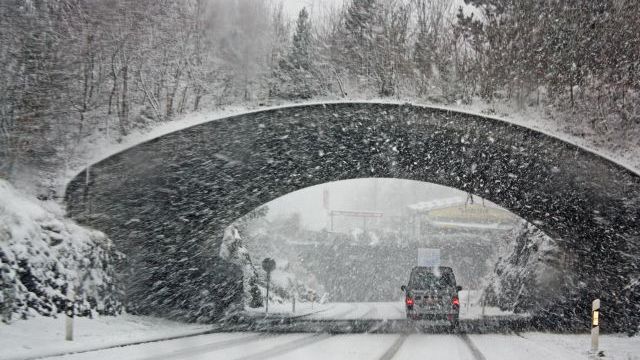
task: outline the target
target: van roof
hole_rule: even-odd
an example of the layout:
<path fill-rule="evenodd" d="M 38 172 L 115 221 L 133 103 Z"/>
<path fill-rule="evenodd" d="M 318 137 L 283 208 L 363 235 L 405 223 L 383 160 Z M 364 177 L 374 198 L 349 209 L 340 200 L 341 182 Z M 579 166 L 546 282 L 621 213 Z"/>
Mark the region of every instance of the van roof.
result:
<path fill-rule="evenodd" d="M 425 269 L 432 270 L 436 267 L 425 266 L 414 266 L 412 270 Z M 444 266 L 440 266 L 436 268 L 438 268 L 441 271 L 452 271 L 452 268 L 450 267 Z"/>

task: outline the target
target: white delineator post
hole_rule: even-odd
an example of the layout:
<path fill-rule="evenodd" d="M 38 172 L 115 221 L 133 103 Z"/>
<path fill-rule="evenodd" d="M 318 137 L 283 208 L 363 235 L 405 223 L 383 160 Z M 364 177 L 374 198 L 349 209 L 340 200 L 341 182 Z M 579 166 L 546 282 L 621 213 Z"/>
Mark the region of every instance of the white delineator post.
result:
<path fill-rule="evenodd" d="M 596 359 L 597 357 L 599 345 L 599 327 L 600 329 L 599 323 L 600 303 L 600 299 L 595 299 L 592 304 L 592 319 L 591 340 L 591 344 L 590 359 Z"/>
<path fill-rule="evenodd" d="M 294 293 L 292 293 L 292 314 L 295 314 L 296 298 L 296 294 Z"/>
<path fill-rule="evenodd" d="M 69 301 L 67 305 L 66 314 L 65 326 L 66 330 L 65 333 L 65 337 L 66 341 L 73 341 L 73 328 L 75 301 L 75 294 L 73 290 L 69 290 Z"/>

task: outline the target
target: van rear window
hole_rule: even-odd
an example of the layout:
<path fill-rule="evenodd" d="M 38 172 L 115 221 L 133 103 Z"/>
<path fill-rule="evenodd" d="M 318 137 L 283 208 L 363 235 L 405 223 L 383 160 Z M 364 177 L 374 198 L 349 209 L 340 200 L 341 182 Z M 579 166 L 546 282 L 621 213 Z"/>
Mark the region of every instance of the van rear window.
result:
<path fill-rule="evenodd" d="M 455 287 L 455 279 L 452 272 L 443 271 L 436 275 L 431 271 L 427 269 L 416 269 L 412 274 L 408 285 L 410 289 L 419 290 L 437 289 L 437 290 Z"/>

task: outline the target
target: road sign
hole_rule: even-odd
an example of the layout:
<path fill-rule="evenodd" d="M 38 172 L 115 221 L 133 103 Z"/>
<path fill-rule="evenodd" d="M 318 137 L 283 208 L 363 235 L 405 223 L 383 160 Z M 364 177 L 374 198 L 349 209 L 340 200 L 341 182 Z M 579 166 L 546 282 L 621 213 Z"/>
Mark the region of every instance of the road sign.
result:
<path fill-rule="evenodd" d="M 334 230 L 334 217 L 336 216 L 349 217 L 362 218 L 363 222 L 363 228 L 366 232 L 366 220 L 370 218 L 380 218 L 384 216 L 384 213 L 380 212 L 366 211 L 359 211 L 337 210 L 329 210 L 330 222 L 330 231 L 333 232 Z"/>
<path fill-rule="evenodd" d="M 262 267 L 268 274 L 275 269 L 276 264 L 274 259 L 269 258 L 265 258 L 262 262 Z"/>
<path fill-rule="evenodd" d="M 418 266 L 435 267 L 440 266 L 440 249 L 428 248 L 418 248 Z"/>
<path fill-rule="evenodd" d="M 269 295 L 270 281 L 270 276 L 271 272 L 275 269 L 276 265 L 276 261 L 270 258 L 265 258 L 262 262 L 262 267 L 265 271 L 267 276 L 266 283 L 266 298 L 265 313 L 268 314 Z"/>

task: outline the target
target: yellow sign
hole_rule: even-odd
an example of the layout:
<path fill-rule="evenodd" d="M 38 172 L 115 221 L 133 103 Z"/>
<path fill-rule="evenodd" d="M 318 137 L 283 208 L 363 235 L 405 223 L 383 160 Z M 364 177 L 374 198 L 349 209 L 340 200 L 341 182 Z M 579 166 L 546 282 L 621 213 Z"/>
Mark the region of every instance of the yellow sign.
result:
<path fill-rule="evenodd" d="M 595 327 L 599 326 L 599 310 L 595 310 L 594 312 L 593 310 L 593 321 L 592 326 Z"/>
<path fill-rule="evenodd" d="M 432 210 L 427 213 L 428 217 L 434 220 L 441 220 L 445 219 L 449 220 L 468 221 L 480 221 L 503 222 L 514 221 L 515 217 L 513 214 L 503 209 L 491 207 L 486 207 L 480 204 L 469 204 L 467 205 L 462 205 Z"/>

